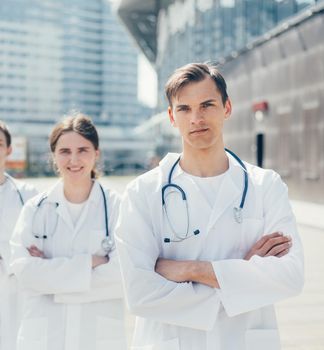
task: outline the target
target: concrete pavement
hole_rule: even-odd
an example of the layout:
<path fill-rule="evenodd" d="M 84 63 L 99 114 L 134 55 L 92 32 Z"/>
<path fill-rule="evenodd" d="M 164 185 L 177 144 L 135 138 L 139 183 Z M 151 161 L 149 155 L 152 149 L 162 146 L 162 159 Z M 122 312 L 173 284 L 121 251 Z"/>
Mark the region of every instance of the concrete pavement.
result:
<path fill-rule="evenodd" d="M 300 225 L 299 230 L 304 247 L 305 263 L 305 284 L 303 292 L 300 296 L 278 303 L 276 307 L 278 320 L 282 343 L 282 350 L 324 350 L 324 261 L 323 257 L 324 247 L 324 232 L 320 229 Z"/>

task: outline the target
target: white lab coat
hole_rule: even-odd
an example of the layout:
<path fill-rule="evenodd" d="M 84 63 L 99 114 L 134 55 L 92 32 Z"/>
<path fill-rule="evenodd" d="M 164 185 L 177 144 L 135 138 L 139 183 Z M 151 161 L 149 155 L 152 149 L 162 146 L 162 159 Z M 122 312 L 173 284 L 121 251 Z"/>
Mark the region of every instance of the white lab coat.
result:
<path fill-rule="evenodd" d="M 23 203 L 38 193 L 33 187 L 22 182 L 14 179 L 11 176 L 7 175 L 6 181 L 2 186 L 0 197 L 0 274 L 0 350 L 14 350 L 15 346 L 21 308 L 22 296 L 19 292 L 16 279 L 9 267 L 10 259 L 10 246 L 9 242 L 13 233 L 14 227 L 18 219 L 19 214 L 23 206 L 19 193 L 22 197 Z"/>
<path fill-rule="evenodd" d="M 115 249 L 110 253 L 110 262 L 92 269 L 92 254 L 105 254 L 100 245 L 105 236 L 105 226 L 104 203 L 99 183 L 95 181 L 86 204 L 75 227 L 69 214 L 63 191 L 63 184 L 60 180 L 48 193 L 47 197 L 38 209 L 36 208 L 42 195 L 36 197 L 27 203 L 20 216 L 12 241 L 12 269 L 28 295 L 25 302 L 21 326 L 18 333 L 17 350 L 103 350 L 109 349 L 124 350 L 126 346 L 121 280 L 118 258 Z M 109 226 L 109 235 L 113 237 L 119 209 L 119 199 L 114 191 L 105 191 L 108 206 Z M 26 248 L 34 244 L 45 253 L 46 259 L 31 257 Z M 35 238 L 36 234 L 42 235 L 46 233 L 47 239 Z"/>
<path fill-rule="evenodd" d="M 241 200 L 243 188 L 243 171 L 240 165 L 229 155 L 230 167 L 224 178 L 212 209 L 195 184 L 179 167 L 174 172 L 172 181 L 182 187 L 187 194 L 190 223 L 189 233 L 199 228 L 200 234 L 180 242 L 164 243 L 164 237 L 170 237 L 170 229 L 161 205 L 161 187 L 166 183 L 171 168 L 179 155 L 169 154 L 161 161 L 160 166 L 134 180 L 129 185 L 124 195 L 121 206 L 121 213 L 116 232 L 116 239 L 128 307 L 137 317 L 132 350 L 280 350 L 280 343 L 273 303 L 294 295 L 301 291 L 303 284 L 303 255 L 294 217 L 288 201 L 286 186 L 275 172 L 246 164 L 249 176 L 249 187 L 243 213 L 243 224 L 238 224 L 233 217 L 233 207 L 238 206 Z M 156 261 L 159 257 L 182 260 L 200 260 L 211 261 L 221 289 L 215 289 L 199 283 L 176 283 L 165 279 L 154 271 Z M 252 246 L 263 234 L 281 231 L 292 236 L 293 245 L 288 255 L 281 258 L 255 256 L 248 261 L 242 259 Z M 174 217 L 183 213 L 174 206 Z"/>

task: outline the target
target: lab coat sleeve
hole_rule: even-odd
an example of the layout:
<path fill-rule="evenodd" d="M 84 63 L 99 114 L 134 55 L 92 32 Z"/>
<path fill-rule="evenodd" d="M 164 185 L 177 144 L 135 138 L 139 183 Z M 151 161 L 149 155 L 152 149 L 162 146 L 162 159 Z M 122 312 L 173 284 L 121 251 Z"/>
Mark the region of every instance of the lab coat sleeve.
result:
<path fill-rule="evenodd" d="M 12 230 L 6 230 L 5 228 L 4 232 L 1 232 L 0 239 L 0 255 L 1 259 L 0 262 L 4 271 L 7 275 L 12 274 L 12 272 L 10 268 L 10 254 L 11 256 L 10 240 L 13 233 L 13 227 Z M 29 199 L 35 196 L 37 193 L 36 189 L 29 185 L 28 186 L 24 185 L 19 189 L 25 203 L 28 199 Z M 15 207 L 15 212 L 17 216 L 15 219 L 18 220 L 18 218 L 19 208 L 17 211 Z M 20 199 L 18 204 L 20 209 L 21 207 Z M 16 192 L 15 195 L 17 195 Z"/>
<path fill-rule="evenodd" d="M 36 294 L 50 294 L 85 291 L 90 289 L 92 265 L 92 259 L 90 254 L 82 254 L 76 255 L 70 258 L 60 257 L 49 259 L 44 259 L 30 256 L 27 247 L 34 243 L 34 238 L 32 234 L 32 221 L 36 206 L 29 202 L 23 208 L 18 220 L 11 243 L 12 254 L 11 261 L 11 266 L 12 270 L 23 287 Z"/>
<path fill-rule="evenodd" d="M 92 270 L 90 290 L 85 292 L 69 293 L 62 293 L 55 295 L 54 302 L 63 303 L 86 303 L 98 301 L 102 301 L 112 299 L 121 299 L 123 296 L 123 292 L 120 269 L 119 260 L 116 249 L 114 249 L 109 255 L 109 263 L 101 265 Z M 120 199 L 118 195 L 112 192 L 109 196 L 108 201 L 109 223 L 109 233 L 112 239 L 114 240 L 116 224 L 119 214 Z"/>
<path fill-rule="evenodd" d="M 68 293 L 62 293 L 54 295 L 54 301 L 58 303 L 85 303 L 108 300 L 111 299 L 121 299 L 123 296 L 123 291 L 120 272 L 119 261 L 116 250 L 110 255 L 110 259 L 108 263 L 97 267 L 92 272 L 90 289 L 84 292 Z"/>
<path fill-rule="evenodd" d="M 11 273 L 10 268 L 10 246 L 9 242 L 10 238 L 10 232 L 1 232 L 0 247 L 0 263 L 4 273 L 7 275 L 9 275 Z"/>
<path fill-rule="evenodd" d="M 255 255 L 248 261 L 240 259 L 232 259 L 213 262 L 214 271 L 220 286 L 219 294 L 224 307 L 229 316 L 233 316 L 269 305 L 300 293 L 303 286 L 303 256 L 302 245 L 297 232 L 296 222 L 289 203 L 287 187 L 281 180 L 278 174 L 273 172 L 271 184 L 265 192 L 263 201 L 264 207 L 264 234 L 279 231 L 292 236 L 292 246 L 288 254 L 280 258 L 276 257 L 260 257 Z"/>
<path fill-rule="evenodd" d="M 158 242 L 160 238 L 155 236 L 151 222 L 150 207 L 155 205 L 145 196 L 144 189 L 139 188 L 136 182 L 128 187 L 121 204 L 121 213 L 117 227 L 116 236 L 117 247 L 119 255 L 127 305 L 131 312 L 139 316 L 174 325 L 203 330 L 211 330 L 217 318 L 220 302 L 216 290 L 205 285 L 193 283 L 177 283 L 169 281 L 155 272 L 155 265 L 160 253 Z M 162 210 L 161 206 L 157 205 L 156 210 Z M 156 221 L 160 216 L 156 215 Z"/>

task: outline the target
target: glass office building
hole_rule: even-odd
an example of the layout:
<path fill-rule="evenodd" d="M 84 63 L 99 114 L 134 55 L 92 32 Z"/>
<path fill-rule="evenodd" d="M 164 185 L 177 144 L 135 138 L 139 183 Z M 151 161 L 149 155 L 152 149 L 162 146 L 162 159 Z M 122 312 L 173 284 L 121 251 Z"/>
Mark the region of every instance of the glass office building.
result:
<path fill-rule="evenodd" d="M 140 117 L 140 108 L 137 98 L 137 53 L 123 27 L 119 22 L 108 0 L 1 0 L 0 5 L 0 118 L 8 121 L 31 120 L 54 120 L 71 110 L 79 110 L 111 125 L 135 125 Z"/>
<path fill-rule="evenodd" d="M 228 89 L 233 105 L 233 119 L 224 125 L 224 139 L 227 147 L 236 152 L 245 160 L 263 167 L 275 169 L 284 179 L 295 199 L 323 203 L 324 173 L 324 92 L 323 88 L 324 74 L 323 48 L 324 38 L 324 1 L 286 0 L 160 0 L 157 7 L 155 1 L 147 1 L 145 10 L 142 2 L 133 0 L 123 0 L 119 12 L 121 17 L 139 43 L 146 54 L 157 67 L 159 86 L 159 109 L 161 113 L 150 121 L 153 126 L 149 129 L 156 141 L 155 153 L 161 157 L 167 152 L 180 150 L 180 138 L 172 135 L 165 109 L 164 86 L 169 74 L 176 68 L 187 63 L 197 61 L 213 61 L 218 64 L 227 81 Z M 137 20 L 141 25 L 135 23 L 132 19 L 137 10 Z"/>
<path fill-rule="evenodd" d="M 235 57 L 239 51 L 247 47 L 255 40 L 290 17 L 323 0 L 162 0 L 158 1 L 150 0 L 146 1 L 122 0 L 119 9 L 119 14 L 146 55 L 155 65 L 158 76 L 159 95 L 158 109 L 162 110 L 166 107 L 164 96 L 164 85 L 171 72 L 178 67 L 189 62 L 214 61 L 220 62 L 230 55 Z"/>

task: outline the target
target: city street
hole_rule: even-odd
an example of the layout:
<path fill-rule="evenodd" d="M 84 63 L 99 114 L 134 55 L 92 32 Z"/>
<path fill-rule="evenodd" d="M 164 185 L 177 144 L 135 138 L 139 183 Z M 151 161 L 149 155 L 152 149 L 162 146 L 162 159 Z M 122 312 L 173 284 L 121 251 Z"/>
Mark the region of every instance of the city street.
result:
<path fill-rule="evenodd" d="M 323 257 L 324 243 L 324 230 L 303 225 L 299 225 L 299 230 L 304 247 L 305 259 L 305 274 L 306 278 L 304 290 L 301 295 L 282 302 L 277 305 L 277 313 L 282 343 L 282 350 L 324 350 L 324 261 Z M 112 188 L 121 193 L 132 177 L 110 177 L 101 179 L 102 183 Z M 28 179 L 28 182 L 33 184 L 41 191 L 47 188 L 56 179 Z M 131 338 L 133 326 L 134 316 L 127 314 L 128 337 Z M 300 219 L 297 218 L 297 221 L 304 221 Z"/>

